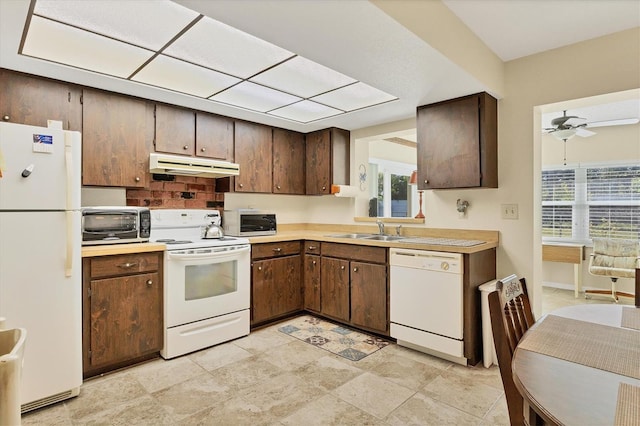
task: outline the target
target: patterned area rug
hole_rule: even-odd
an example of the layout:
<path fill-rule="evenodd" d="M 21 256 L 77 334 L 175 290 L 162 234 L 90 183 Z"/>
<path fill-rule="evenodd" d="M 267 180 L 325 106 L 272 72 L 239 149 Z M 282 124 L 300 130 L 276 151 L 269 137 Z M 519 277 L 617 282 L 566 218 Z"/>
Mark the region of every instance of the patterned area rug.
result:
<path fill-rule="evenodd" d="M 353 361 L 357 361 L 387 346 L 389 342 L 375 336 L 368 335 L 315 317 L 306 315 L 294 318 L 278 328 L 279 331 L 299 339 L 303 341 Z"/>

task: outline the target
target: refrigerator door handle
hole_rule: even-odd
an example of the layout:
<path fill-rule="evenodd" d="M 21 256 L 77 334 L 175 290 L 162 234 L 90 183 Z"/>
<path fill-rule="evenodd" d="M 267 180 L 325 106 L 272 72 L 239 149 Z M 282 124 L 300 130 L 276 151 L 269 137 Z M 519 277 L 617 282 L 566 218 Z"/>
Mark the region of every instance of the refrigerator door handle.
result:
<path fill-rule="evenodd" d="M 73 201 L 72 203 L 73 196 L 72 192 L 73 188 L 74 179 L 73 172 L 74 168 L 73 159 L 73 140 L 70 134 L 67 132 L 65 135 L 65 156 L 66 178 L 66 210 L 73 210 Z"/>
<path fill-rule="evenodd" d="M 72 277 L 73 260 L 74 244 L 73 245 L 74 239 L 73 237 L 74 231 L 73 211 L 66 211 L 66 225 L 67 229 L 66 242 L 66 249 L 65 272 L 65 277 Z"/>

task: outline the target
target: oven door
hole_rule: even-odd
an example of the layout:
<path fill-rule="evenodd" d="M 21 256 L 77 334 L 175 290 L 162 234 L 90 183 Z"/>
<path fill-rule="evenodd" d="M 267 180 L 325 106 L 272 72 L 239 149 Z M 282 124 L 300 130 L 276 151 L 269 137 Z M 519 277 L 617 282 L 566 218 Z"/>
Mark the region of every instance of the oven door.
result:
<path fill-rule="evenodd" d="M 250 301 L 250 245 L 232 246 L 170 251 L 166 252 L 165 274 L 165 321 L 168 328 L 242 310 L 249 309 Z"/>

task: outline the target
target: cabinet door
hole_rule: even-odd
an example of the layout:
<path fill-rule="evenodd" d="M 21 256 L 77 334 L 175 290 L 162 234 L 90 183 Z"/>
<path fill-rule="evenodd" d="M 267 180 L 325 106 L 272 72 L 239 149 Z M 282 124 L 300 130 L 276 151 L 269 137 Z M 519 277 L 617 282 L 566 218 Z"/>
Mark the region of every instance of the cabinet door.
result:
<path fill-rule="evenodd" d="M 157 103 L 155 113 L 155 151 L 193 156 L 195 152 L 195 113 L 191 110 L 159 104 Z"/>
<path fill-rule="evenodd" d="M 272 192 L 275 194 L 305 194 L 305 181 L 304 177 L 305 167 L 305 153 L 304 134 L 277 128 L 273 130 L 273 187 Z"/>
<path fill-rule="evenodd" d="M 479 127 L 479 104 L 477 96 L 471 96 L 422 107 L 417 110 L 417 151 L 418 189 L 454 188 L 477 187 L 481 185 Z"/>
<path fill-rule="evenodd" d="M 388 332 L 387 273 L 387 267 L 384 265 L 380 265 L 358 262 L 351 262 L 351 322 L 355 325 L 379 331 L 383 333 Z"/>
<path fill-rule="evenodd" d="M 307 309 L 319 312 L 321 308 L 320 281 L 321 275 L 321 263 L 320 256 L 310 255 L 305 255 L 304 260 L 304 309 Z"/>
<path fill-rule="evenodd" d="M 301 262 L 301 257 L 298 255 L 289 257 L 257 261 L 253 263 L 252 280 L 252 323 L 259 323 L 288 313 L 297 311 L 302 309 Z"/>
<path fill-rule="evenodd" d="M 306 194 L 313 195 L 329 194 L 331 181 L 331 146 L 330 131 L 327 129 L 306 134 Z"/>
<path fill-rule="evenodd" d="M 240 192 L 257 192 L 270 193 L 272 185 L 272 131 L 271 127 L 253 123 L 236 121 L 235 126 L 235 151 L 234 160 L 239 164 L 240 170 L 240 175 L 235 178 L 235 191 Z"/>
<path fill-rule="evenodd" d="M 349 261 L 323 257 L 321 264 L 321 312 L 334 318 L 348 322 L 350 317 L 349 278 Z"/>
<path fill-rule="evenodd" d="M 258 323 L 268 320 L 273 317 L 276 311 L 273 302 L 273 298 L 276 293 L 273 265 L 271 259 L 252 262 L 251 297 L 251 324 Z"/>
<path fill-rule="evenodd" d="M 218 159 L 228 161 L 233 161 L 233 152 L 234 124 L 232 119 L 207 113 L 196 112 L 196 149 L 195 153 L 197 156 Z"/>
<path fill-rule="evenodd" d="M 278 306 L 278 315 L 284 314 L 297 311 L 302 310 L 303 306 L 302 268 L 302 257 L 299 255 L 285 258 L 273 260 L 274 264 L 275 274 L 274 275 L 278 289 L 277 293 L 276 306 Z"/>
<path fill-rule="evenodd" d="M 83 97 L 82 122 L 83 120 L 82 179 L 83 185 L 126 187 L 146 187 L 149 174 L 148 159 L 153 137 L 153 116 L 152 105 L 142 100 L 90 89 L 84 89 Z"/>
<path fill-rule="evenodd" d="M 91 355 L 89 359 L 91 368 L 97 368 L 131 359 L 160 350 L 163 344 L 162 339 L 162 288 L 158 272 L 91 281 L 90 310 L 90 347 Z"/>
<path fill-rule="evenodd" d="M 3 69 L 0 69 L 0 116 L 3 121 L 34 126 L 48 127 L 47 120 L 63 121 L 63 129 L 81 131 L 82 109 L 80 102 L 81 89 L 71 84 L 45 79 Z"/>

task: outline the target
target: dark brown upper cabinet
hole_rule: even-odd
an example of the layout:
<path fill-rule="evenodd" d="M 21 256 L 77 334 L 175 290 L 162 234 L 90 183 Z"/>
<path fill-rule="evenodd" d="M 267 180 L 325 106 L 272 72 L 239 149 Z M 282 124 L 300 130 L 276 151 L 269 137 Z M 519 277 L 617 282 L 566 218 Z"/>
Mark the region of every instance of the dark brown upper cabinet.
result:
<path fill-rule="evenodd" d="M 349 184 L 349 156 L 350 134 L 348 131 L 336 128 L 330 128 L 306 134 L 306 194 L 311 195 L 317 195 L 330 194 L 331 184 L 341 185 L 345 185 Z"/>
<path fill-rule="evenodd" d="M 64 130 L 80 131 L 82 127 L 82 108 L 80 102 L 81 88 L 71 84 L 37 77 L 0 68 L 0 117 L 2 121 L 35 126 L 48 127 L 48 120 L 62 121 Z"/>
<path fill-rule="evenodd" d="M 234 161 L 239 164 L 239 168 L 240 174 L 233 179 L 234 183 L 234 188 L 236 192 L 247 192 L 268 193 L 272 193 L 272 128 L 264 125 L 254 123 L 239 121 L 235 121 L 235 148 Z"/>
<path fill-rule="evenodd" d="M 433 189 L 466 188 L 481 187 L 498 188 L 497 141 L 497 100 L 485 92 L 481 93 L 423 106 L 417 108 L 417 156 L 418 190 Z"/>
<path fill-rule="evenodd" d="M 153 104 L 140 99 L 89 89 L 83 89 L 82 128 L 82 185 L 122 187 L 146 187 L 149 174 L 149 154 L 152 148 L 154 130 L 153 111 Z"/>
<path fill-rule="evenodd" d="M 204 157 L 228 161 L 233 161 L 234 125 L 234 120 L 230 118 L 202 112 L 196 112 L 196 125 L 195 156 Z"/>
<path fill-rule="evenodd" d="M 273 128 L 273 185 L 272 192 L 275 194 L 305 194 L 305 138 L 303 134 L 296 132 L 277 128 Z"/>
<path fill-rule="evenodd" d="M 195 120 L 195 114 L 192 110 L 160 104 L 156 104 L 155 117 L 155 151 L 169 153 L 194 156 L 195 152 L 196 125 Z"/>

